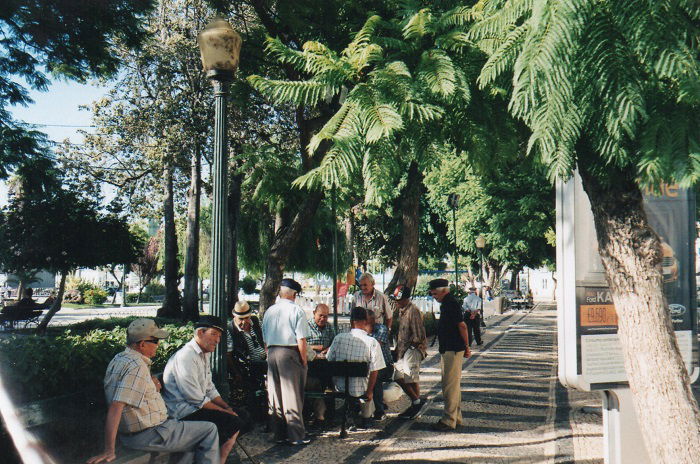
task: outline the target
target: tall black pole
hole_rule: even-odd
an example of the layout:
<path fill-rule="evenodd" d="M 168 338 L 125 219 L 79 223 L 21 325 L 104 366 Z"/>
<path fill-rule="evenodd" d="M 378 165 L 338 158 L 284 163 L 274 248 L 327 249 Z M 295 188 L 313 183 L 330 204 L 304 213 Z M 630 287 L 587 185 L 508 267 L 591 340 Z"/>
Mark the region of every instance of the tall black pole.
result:
<path fill-rule="evenodd" d="M 226 269 L 227 246 L 226 241 L 228 216 L 227 197 L 227 174 L 228 168 L 226 103 L 228 92 L 228 85 L 233 74 L 220 71 L 209 71 L 208 76 L 211 80 L 214 88 L 215 106 L 214 152 L 212 177 L 213 181 L 212 232 L 210 314 L 219 317 L 225 328 L 227 324 Z M 214 380 L 219 391 L 226 400 L 229 392 L 226 368 L 226 331 L 223 332 L 215 353 L 214 372 Z"/>
<path fill-rule="evenodd" d="M 455 290 L 457 290 L 459 286 L 458 269 L 458 252 L 457 241 L 456 218 L 456 208 L 454 203 L 452 209 L 453 215 L 453 219 L 454 241 L 454 255 L 455 277 Z"/>
<path fill-rule="evenodd" d="M 480 248 L 481 262 L 480 278 L 481 288 L 481 292 L 480 313 L 480 317 L 481 321 L 480 325 L 484 326 L 483 315 L 483 300 L 485 296 L 484 289 L 483 290 L 484 284 L 484 278 L 483 273 L 484 269 L 483 248 Z"/>
<path fill-rule="evenodd" d="M 333 301 L 334 329 L 337 334 L 338 332 L 338 291 L 337 286 L 338 264 L 338 257 L 337 253 L 338 247 L 337 229 L 336 208 L 336 186 L 333 184 L 331 200 L 333 223 L 333 244 L 332 249 L 333 271 Z"/>

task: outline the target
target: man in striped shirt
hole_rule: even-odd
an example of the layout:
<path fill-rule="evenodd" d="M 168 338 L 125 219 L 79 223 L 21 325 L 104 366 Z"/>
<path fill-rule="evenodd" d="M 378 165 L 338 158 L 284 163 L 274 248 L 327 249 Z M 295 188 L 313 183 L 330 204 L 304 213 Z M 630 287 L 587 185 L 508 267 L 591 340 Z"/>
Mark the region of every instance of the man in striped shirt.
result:
<path fill-rule="evenodd" d="M 373 310 L 375 314 L 377 322 L 386 326 L 390 332 L 392 327 L 394 305 L 385 294 L 375 289 L 375 281 L 373 276 L 369 273 L 365 273 L 360 276 L 359 283 L 360 290 L 354 293 L 354 305 Z"/>

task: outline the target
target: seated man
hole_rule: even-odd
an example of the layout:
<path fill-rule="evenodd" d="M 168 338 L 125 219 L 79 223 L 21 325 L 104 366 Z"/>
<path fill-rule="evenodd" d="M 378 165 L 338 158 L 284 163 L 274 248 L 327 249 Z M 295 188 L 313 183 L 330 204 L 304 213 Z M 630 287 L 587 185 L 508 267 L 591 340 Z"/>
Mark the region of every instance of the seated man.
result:
<path fill-rule="evenodd" d="M 323 303 L 317 305 L 313 312 L 313 320 L 308 321 L 310 331 L 310 335 L 307 340 L 307 345 L 318 354 L 325 355 L 330 347 L 335 336 L 335 331 L 332 326 L 328 323 L 329 307 Z M 326 411 L 329 407 L 333 407 L 334 403 L 332 399 L 328 400 L 328 405 L 323 398 L 316 398 L 312 401 L 314 413 L 314 426 L 321 427 L 326 424 Z M 325 387 L 324 382 L 318 377 L 309 372 L 307 378 L 306 391 L 320 391 Z"/>
<path fill-rule="evenodd" d="M 148 451 L 186 452 L 189 456 L 194 453 L 194 463 L 209 464 L 219 463 L 217 427 L 208 422 L 184 422 L 169 418 L 165 403 L 159 392 L 160 384 L 150 373 L 151 358 L 155 356 L 159 341 L 169 336 L 168 332 L 158 328 L 154 321 L 149 319 L 135 319 L 127 329 L 127 348 L 122 352 L 117 354 L 108 365 L 104 381 L 105 394 L 109 406 L 105 427 L 105 443 L 103 453 L 88 459 L 88 464 L 113 461 L 116 457 L 115 450 L 117 431 L 124 445 L 133 449 Z"/>
<path fill-rule="evenodd" d="M 369 373 L 367 378 L 358 378 L 354 377 L 349 379 L 349 389 L 348 394 L 353 397 L 363 397 L 367 400 L 362 404 L 360 413 L 362 418 L 361 426 L 366 426 L 374 411 L 373 396 L 373 391 L 377 380 L 378 372 L 385 367 L 385 364 L 379 343 L 369 335 L 370 328 L 367 318 L 367 310 L 362 307 L 355 307 L 351 312 L 351 328 L 350 332 L 336 335 L 332 344 L 327 353 L 327 360 L 333 361 L 369 362 Z M 345 392 L 345 380 L 341 377 L 334 377 L 334 383 L 337 391 Z"/>
<path fill-rule="evenodd" d="M 245 405 L 253 406 L 253 411 L 261 418 L 266 416 L 267 406 L 267 401 L 264 395 L 260 398 L 256 397 L 256 391 L 265 391 L 265 376 L 267 369 L 267 357 L 263 340 L 261 325 L 257 316 L 252 315 L 252 310 L 246 301 L 237 301 L 232 312 L 233 318 L 228 328 L 227 348 L 228 354 L 228 363 L 232 388 L 237 387 L 243 390 L 245 398 Z"/>
<path fill-rule="evenodd" d="M 222 398 L 213 384 L 210 365 L 210 356 L 218 344 L 223 330 L 223 325 L 218 317 L 206 315 L 201 317 L 196 324 L 194 337 L 171 357 L 167 363 L 163 375 L 165 392 L 164 397 L 170 416 L 183 421 L 204 421 L 214 423 L 218 430 L 220 449 L 220 462 L 225 462 L 243 425 L 242 420 Z"/>
<path fill-rule="evenodd" d="M 370 335 L 377 340 L 381 348 L 385 363 L 385 367 L 380 371 L 374 389 L 373 399 L 375 408 L 374 417 L 375 420 L 382 420 L 386 418 L 383 395 L 384 382 L 388 382 L 392 380 L 394 371 L 393 360 L 390 349 L 389 330 L 385 325 L 377 322 L 375 314 L 373 310 L 369 309 L 367 311 L 368 322 L 370 329 Z"/>

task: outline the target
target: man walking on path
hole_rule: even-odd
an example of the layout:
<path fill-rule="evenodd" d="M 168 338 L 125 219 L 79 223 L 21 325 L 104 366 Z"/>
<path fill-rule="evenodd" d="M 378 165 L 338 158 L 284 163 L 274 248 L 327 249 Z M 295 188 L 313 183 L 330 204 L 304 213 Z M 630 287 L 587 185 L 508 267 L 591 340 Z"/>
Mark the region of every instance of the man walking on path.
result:
<path fill-rule="evenodd" d="M 469 340 L 469 347 L 474 340 L 478 346 L 482 346 L 481 329 L 481 319 L 480 310 L 482 306 L 482 299 L 476 294 L 476 288 L 472 287 L 469 289 L 469 293 L 464 299 L 462 308 L 464 312 L 464 320 L 468 328 Z"/>
<path fill-rule="evenodd" d="M 310 443 L 306 437 L 303 419 L 303 406 L 304 392 L 307 374 L 307 339 L 309 335 L 309 326 L 303 309 L 294 303 L 296 296 L 301 290 L 301 285 L 293 279 L 282 279 L 279 293 L 280 301 L 272 306 L 265 312 L 263 320 L 263 337 L 268 349 L 268 401 L 274 436 L 277 443 L 282 443 L 286 440 L 293 445 L 304 445 Z"/>
<path fill-rule="evenodd" d="M 354 295 L 354 306 L 364 307 L 366 309 L 370 309 L 374 311 L 377 322 L 385 325 L 391 333 L 393 318 L 393 305 L 386 295 L 376 290 L 374 277 L 369 273 L 363 273 L 359 280 L 359 285 L 360 289 Z"/>
<path fill-rule="evenodd" d="M 192 455 L 196 464 L 219 464 L 219 449 L 217 428 L 212 422 L 186 422 L 168 418 L 168 412 L 164 401 L 160 394 L 160 383 L 150 373 L 151 359 L 155 356 L 159 341 L 168 337 L 170 333 L 157 327 L 152 319 L 136 319 L 127 327 L 127 348 L 122 352 L 117 354 L 108 365 L 104 381 L 105 394 L 109 406 L 105 426 L 105 445 L 103 453 L 88 459 L 87 464 L 95 464 L 112 461 L 116 458 L 115 449 L 117 431 L 123 444 L 129 448 L 147 451 L 185 452 L 182 462 L 192 462 Z"/>
<path fill-rule="evenodd" d="M 222 463 L 226 461 L 244 424 L 244 420 L 231 408 L 218 392 L 212 381 L 210 358 L 220 341 L 224 328 L 222 321 L 216 316 L 206 315 L 200 317 L 196 324 L 194 337 L 174 354 L 168 361 L 163 374 L 164 388 L 164 397 L 170 416 L 183 421 L 204 421 L 213 423 L 217 427 L 220 445 L 220 459 Z"/>
<path fill-rule="evenodd" d="M 402 418 L 413 419 L 420 410 L 424 402 L 420 399 L 419 376 L 421 362 L 427 357 L 427 340 L 424 323 L 419 310 L 411 301 L 411 288 L 399 284 L 391 296 L 399 309 L 399 326 L 397 338 L 395 373 L 394 378 L 411 400 L 411 406 L 398 416 Z"/>
<path fill-rule="evenodd" d="M 439 351 L 441 356 L 442 389 L 444 401 L 444 410 L 442 418 L 432 426 L 434 430 L 443 431 L 450 431 L 461 425 L 463 421 L 461 411 L 461 395 L 460 382 L 463 360 L 470 355 L 468 334 L 466 325 L 463 320 L 461 308 L 458 301 L 450 293 L 448 281 L 444 279 L 436 279 L 429 282 L 430 294 L 441 303 L 438 330 Z"/>

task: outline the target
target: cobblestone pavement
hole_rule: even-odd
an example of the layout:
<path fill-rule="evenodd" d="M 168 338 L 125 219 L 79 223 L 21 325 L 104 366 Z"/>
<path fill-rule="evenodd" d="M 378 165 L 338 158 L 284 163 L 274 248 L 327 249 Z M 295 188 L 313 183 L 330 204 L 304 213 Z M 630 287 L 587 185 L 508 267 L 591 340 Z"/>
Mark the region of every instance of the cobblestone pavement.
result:
<path fill-rule="evenodd" d="M 464 425 L 452 433 L 434 432 L 429 426 L 441 417 L 443 405 L 440 383 L 439 356 L 435 345 L 421 368 L 421 392 L 428 400 L 417 420 L 401 420 L 396 416 L 408 406 L 407 396 L 389 405 L 389 418 L 367 430 L 350 432 L 349 438 L 340 440 L 337 429 L 312 437 L 312 443 L 302 448 L 271 444 L 271 436 L 259 430 L 240 438 L 243 445 L 260 463 L 404 463 L 558 463 L 571 462 L 591 464 L 602 463 L 602 421 L 599 414 L 585 413 L 581 408 L 600 406 L 600 398 L 595 394 L 570 391 L 558 385 L 556 357 L 556 314 L 554 306 L 539 305 L 529 312 L 514 312 L 490 318 L 484 340 L 484 346 L 473 350 L 474 354 L 465 364 L 461 383 Z M 243 463 L 248 461 L 238 448 Z M 241 462 L 232 457 L 228 462 Z"/>

